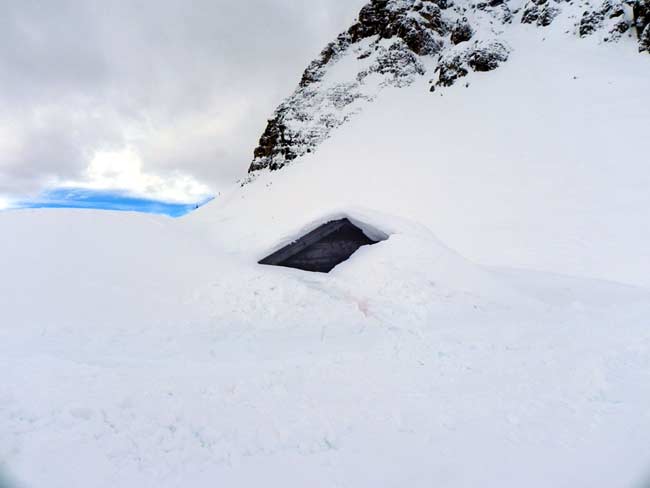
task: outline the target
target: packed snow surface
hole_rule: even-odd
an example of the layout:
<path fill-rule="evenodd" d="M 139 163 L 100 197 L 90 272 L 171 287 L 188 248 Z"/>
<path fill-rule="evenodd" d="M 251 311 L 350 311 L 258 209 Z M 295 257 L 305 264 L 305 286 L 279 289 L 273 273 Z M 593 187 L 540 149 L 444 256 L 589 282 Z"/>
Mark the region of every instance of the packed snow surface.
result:
<path fill-rule="evenodd" d="M 650 179 L 647 148 L 650 65 L 637 62 L 631 44 L 594 46 L 596 40 L 549 39 L 524 25 L 511 42 L 530 44 L 496 72 L 472 74 L 446 91 L 423 96 L 422 86 L 392 90 L 324 143 L 317 153 L 300 159 L 280 172 L 261 176 L 184 219 L 84 211 L 21 211 L 0 213 L 0 466 L 17 487 L 354 487 L 642 487 L 650 478 Z M 359 251 L 328 275 L 256 265 L 258 259 L 327 220 L 344 216 L 389 239 Z"/>

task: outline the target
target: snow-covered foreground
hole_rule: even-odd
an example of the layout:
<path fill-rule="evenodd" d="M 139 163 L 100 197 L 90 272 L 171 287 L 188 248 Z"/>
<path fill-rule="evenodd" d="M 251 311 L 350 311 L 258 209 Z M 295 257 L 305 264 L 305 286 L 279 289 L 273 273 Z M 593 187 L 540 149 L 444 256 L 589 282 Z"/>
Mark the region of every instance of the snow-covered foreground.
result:
<path fill-rule="evenodd" d="M 29 213 L 2 214 L 2 226 L 15 228 L 22 247 L 2 263 L 16 277 L 13 283 L 3 280 L 2 307 L 6 314 L 1 331 L 0 453 L 10 471 L 27 486 L 348 486 L 636 486 L 650 467 L 650 328 L 650 293 L 637 288 L 530 272 L 489 271 L 473 266 L 412 228 L 358 254 L 331 275 L 311 275 L 296 271 L 247 266 L 225 259 L 212 261 L 190 246 L 163 267 L 152 266 L 162 250 L 170 250 L 176 225 L 149 217 L 86 213 Z M 73 250 L 25 239 L 37 224 L 55 232 L 52 242 L 66 242 Z M 121 269 L 127 240 L 138 257 Z M 69 233 L 72 225 L 83 226 L 99 240 Z M 11 264 L 17 267 L 34 266 L 28 278 Z M 177 238 L 172 250 L 177 251 L 186 243 Z M 79 243 L 89 252 L 79 255 Z"/>
<path fill-rule="evenodd" d="M 529 35 L 538 56 L 514 58 L 498 72 L 473 76 L 443 94 L 422 98 L 421 86 L 393 92 L 390 103 L 373 106 L 325 144 L 315 155 L 230 193 L 184 220 L 86 211 L 27 211 L 0 213 L 0 460 L 17 486 L 44 487 L 308 486 L 313 487 L 637 487 L 650 481 L 650 353 L 649 172 L 634 142 L 641 140 L 646 129 L 650 67 L 627 63 L 628 47 L 622 44 L 595 51 L 588 43 L 555 45 Z M 260 266 L 255 261 L 283 242 L 340 212 L 391 235 L 388 240 L 361 250 L 327 276 Z"/>

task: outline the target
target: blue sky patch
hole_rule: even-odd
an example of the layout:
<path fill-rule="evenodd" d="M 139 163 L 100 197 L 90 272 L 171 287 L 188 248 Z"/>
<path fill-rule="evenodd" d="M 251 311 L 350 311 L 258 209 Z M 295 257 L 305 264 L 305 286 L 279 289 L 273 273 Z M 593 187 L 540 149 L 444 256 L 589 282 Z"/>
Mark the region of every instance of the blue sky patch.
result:
<path fill-rule="evenodd" d="M 17 208 L 61 208 L 94 209 L 121 211 L 128 211 L 167 215 L 173 217 L 180 217 L 198 208 L 211 200 L 210 198 L 194 203 L 186 203 L 168 202 L 157 200 L 137 197 L 116 191 L 97 190 L 70 188 L 52 190 L 44 193 L 37 199 L 18 202 Z"/>

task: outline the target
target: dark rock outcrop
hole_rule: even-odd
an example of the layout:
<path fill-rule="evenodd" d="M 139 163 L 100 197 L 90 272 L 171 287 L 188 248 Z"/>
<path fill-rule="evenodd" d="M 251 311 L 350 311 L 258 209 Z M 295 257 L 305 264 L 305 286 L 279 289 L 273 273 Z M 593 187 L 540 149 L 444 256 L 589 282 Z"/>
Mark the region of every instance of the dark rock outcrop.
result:
<path fill-rule="evenodd" d="M 630 26 L 625 18 L 625 11 L 623 5 L 610 0 L 605 0 L 600 7 L 594 10 L 588 10 L 584 12 L 580 21 L 578 32 L 581 37 L 585 37 L 593 34 L 597 31 L 602 29 L 606 23 L 612 24 L 609 29 L 610 34 L 617 37 L 628 30 Z"/>
<path fill-rule="evenodd" d="M 275 170 L 312 151 L 337 127 L 346 122 L 359 111 L 361 104 L 372 101 L 380 90 L 387 86 L 402 87 L 407 86 L 426 73 L 424 58 L 440 58 L 438 86 L 448 86 L 471 70 L 482 71 L 493 69 L 506 58 L 505 49 L 478 41 L 470 45 L 475 36 L 472 17 L 465 7 L 456 6 L 451 0 L 373 0 L 361 9 L 357 21 L 325 48 L 304 72 L 296 92 L 279 107 L 269 121 L 256 149 L 249 172 L 265 169 Z M 499 23 L 511 20 L 512 14 L 505 0 L 492 0 L 475 6 L 476 16 Z M 349 54 L 355 56 L 359 69 L 351 78 L 337 81 L 327 77 L 330 67 Z M 453 45 L 464 46 L 456 57 L 447 58 L 443 51 Z"/>
<path fill-rule="evenodd" d="M 633 21 L 639 38 L 641 38 L 648 25 L 650 25 L 650 0 L 637 0 L 632 3 L 633 13 Z"/>
<path fill-rule="evenodd" d="M 460 78 L 466 76 L 469 72 L 464 58 L 460 55 L 455 55 L 441 61 L 436 69 L 439 74 L 437 85 L 440 86 L 447 87 L 451 86 Z"/>
<path fill-rule="evenodd" d="M 650 24 L 645 27 L 645 28 L 642 32 L 642 33 L 639 40 L 639 51 L 641 52 L 645 52 L 643 51 L 650 53 Z"/>
<path fill-rule="evenodd" d="M 288 130 L 282 121 L 285 110 L 279 110 L 273 119 L 269 120 L 266 128 L 260 139 L 258 147 L 254 150 L 254 161 L 259 163 L 257 166 L 251 166 L 250 171 L 255 171 L 267 167 L 272 170 L 280 169 L 274 161 L 276 156 L 282 156 L 282 160 L 286 162 L 291 161 L 299 155 L 293 151 L 292 141 L 288 134 Z"/>
<path fill-rule="evenodd" d="M 353 107 L 356 101 L 373 99 L 363 88 L 370 83 L 369 78 L 380 79 L 379 87 L 392 86 L 401 87 L 409 85 L 426 71 L 419 58 L 438 54 L 444 46 L 445 37 L 449 35 L 453 23 L 445 18 L 443 11 L 450 6 L 446 0 L 373 0 L 360 11 L 357 21 L 325 48 L 304 72 L 296 92 L 277 109 L 261 137 L 249 170 L 251 172 L 267 168 L 275 170 L 309 152 L 328 136 L 330 131 L 348 120 L 357 110 Z M 355 51 L 358 61 L 364 61 L 354 78 L 325 87 L 321 84 L 329 67 L 350 50 Z"/>
<path fill-rule="evenodd" d="M 493 42 L 486 45 L 481 45 L 477 46 L 469 52 L 467 58 L 469 66 L 475 71 L 480 72 L 485 72 L 494 70 L 503 62 L 507 61 L 509 53 L 509 51 L 501 42 Z"/>
<path fill-rule="evenodd" d="M 633 4 L 633 23 L 639 39 L 639 50 L 642 52 L 646 52 L 650 53 L 650 0 L 636 0 Z"/>
<path fill-rule="evenodd" d="M 474 34 L 474 32 L 471 26 L 465 18 L 461 21 L 457 22 L 452 30 L 450 40 L 455 45 L 471 40 Z"/>
<path fill-rule="evenodd" d="M 599 7 L 585 10 L 580 21 L 578 31 L 580 37 L 586 37 L 601 31 L 605 32 L 604 42 L 617 41 L 621 36 L 633 28 L 639 43 L 639 51 L 650 51 L 650 7 L 650 0 L 604 0 Z M 626 17 L 624 4 L 630 5 L 632 12 L 632 20 Z"/>
<path fill-rule="evenodd" d="M 550 25 L 560 12 L 560 9 L 555 0 L 532 0 L 526 4 L 522 16 L 522 23 L 529 24 L 535 24 L 541 27 L 545 27 Z"/>
<path fill-rule="evenodd" d="M 493 40 L 492 42 L 484 43 L 477 42 L 468 47 L 463 51 L 441 59 L 436 69 L 439 74 L 437 86 L 448 87 L 452 85 L 459 79 L 469 74 L 470 69 L 477 72 L 485 72 L 494 70 L 502 63 L 508 60 L 509 50 L 504 44 Z"/>

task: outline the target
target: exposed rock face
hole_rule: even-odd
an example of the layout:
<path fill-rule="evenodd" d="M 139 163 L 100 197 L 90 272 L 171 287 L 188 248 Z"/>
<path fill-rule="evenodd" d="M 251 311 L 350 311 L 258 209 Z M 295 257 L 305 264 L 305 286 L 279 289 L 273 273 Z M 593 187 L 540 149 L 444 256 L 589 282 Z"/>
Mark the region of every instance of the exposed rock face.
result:
<path fill-rule="evenodd" d="M 387 86 L 403 87 L 411 84 L 417 76 L 423 75 L 426 71 L 420 60 L 420 56 L 431 56 L 436 54 L 444 47 L 444 38 L 449 32 L 452 26 L 441 13 L 447 6 L 444 0 L 374 0 L 361 9 L 357 22 L 326 47 L 304 72 L 297 91 L 277 109 L 260 140 L 250 171 L 268 168 L 272 170 L 278 169 L 297 157 L 309 152 L 327 137 L 332 129 L 343 123 L 359 110 L 356 102 L 372 100 L 378 90 Z M 338 80 L 333 83 L 322 82 L 329 68 L 345 54 L 351 52 L 359 62 L 359 70 L 346 80 Z"/>
<path fill-rule="evenodd" d="M 650 24 L 645 27 L 645 28 L 642 32 L 642 34 L 640 38 L 639 47 L 640 52 L 646 51 L 644 52 L 650 52 Z"/>
<path fill-rule="evenodd" d="M 464 18 L 463 21 L 459 21 L 454 27 L 451 33 L 450 41 L 455 45 L 471 40 L 474 34 L 474 32 L 470 24 Z"/>
<path fill-rule="evenodd" d="M 279 169 L 296 158 L 310 152 L 328 136 L 333 129 L 346 122 L 359 110 L 359 103 L 371 101 L 375 93 L 387 86 L 403 87 L 411 84 L 417 76 L 423 76 L 426 71 L 419 58 L 400 37 L 369 45 L 358 43 L 351 47 L 356 61 L 362 61 L 352 79 L 327 83 L 321 82 L 326 73 L 326 67 L 331 60 L 336 58 L 339 47 L 330 45 L 321 55 L 321 60 L 330 59 L 323 64 L 312 63 L 304 75 L 296 92 L 278 108 L 266 128 L 254 153 L 254 159 L 249 171 L 251 172 L 266 168 L 273 170 Z"/>
<path fill-rule="evenodd" d="M 485 72 L 494 70 L 503 62 L 507 61 L 509 53 L 509 50 L 501 43 L 497 41 L 477 46 L 468 53 L 468 64 L 474 71 L 481 72 Z"/>
<path fill-rule="evenodd" d="M 639 40 L 639 52 L 650 52 L 650 0 L 604 0 L 598 7 L 585 10 L 579 24 L 579 36 L 584 37 L 600 32 L 604 33 L 603 41 L 607 42 L 616 41 L 624 34 L 631 30 Z M 631 19 L 626 12 L 626 4 L 632 11 Z"/>
<path fill-rule="evenodd" d="M 448 87 L 452 85 L 459 79 L 469 74 L 470 70 L 478 72 L 490 71 L 496 69 L 500 64 L 508 59 L 509 49 L 503 44 L 497 41 L 489 42 L 476 42 L 460 52 L 452 52 L 449 56 L 441 58 L 435 71 L 439 74 L 437 86 Z"/>
<path fill-rule="evenodd" d="M 511 48 L 500 38 L 505 28 L 517 18 L 520 22 L 545 28 L 562 15 L 569 19 L 578 18 L 574 29 L 581 38 L 602 32 L 602 41 L 613 41 L 635 30 L 640 50 L 650 52 L 650 0 L 605 0 L 599 4 L 589 2 L 601 0 L 585 0 L 588 7 L 579 6 L 568 0 L 528 0 L 520 10 L 511 7 L 518 0 L 490 0 L 486 1 L 462 0 L 372 0 L 360 10 L 357 21 L 324 49 L 305 71 L 294 94 L 278 107 L 261 137 L 249 171 L 277 170 L 299 157 L 311 152 L 337 128 L 363 109 L 364 105 L 375 100 L 385 87 L 406 87 L 428 72 L 433 72 L 430 89 L 450 87 L 459 79 L 473 72 L 492 71 L 508 60 Z M 625 4 L 630 5 L 633 15 L 626 14 Z"/>
<path fill-rule="evenodd" d="M 522 19 L 522 23 L 531 24 L 535 24 L 542 27 L 549 26 L 561 11 L 556 0 L 531 0 L 524 8 Z"/>
<path fill-rule="evenodd" d="M 251 172 L 265 169 L 276 170 L 297 158 L 315 149 L 335 128 L 344 123 L 359 111 L 364 103 L 374 100 L 381 90 L 389 86 L 400 87 L 408 86 L 427 72 L 426 64 L 435 63 L 436 58 L 443 56 L 447 47 L 458 45 L 458 66 L 452 75 L 449 68 L 436 83 L 440 86 L 449 86 L 456 78 L 466 75 L 470 70 L 483 71 L 493 69 L 507 57 L 507 49 L 502 45 L 486 44 L 478 40 L 472 43 L 474 32 L 470 18 L 489 18 L 501 23 L 504 16 L 511 17 L 508 7 L 498 0 L 471 8 L 454 6 L 447 0 L 373 0 L 360 10 L 357 22 L 328 45 L 304 72 L 296 92 L 277 109 L 261 137 L 250 168 Z M 352 64 L 351 69 L 341 77 L 331 73 L 333 66 L 344 61 Z M 497 49 L 493 55 L 490 49 Z"/>
<path fill-rule="evenodd" d="M 460 78 L 466 76 L 469 72 L 466 63 L 466 59 L 460 55 L 456 54 L 440 61 L 436 70 L 439 75 L 437 85 L 440 86 L 447 87 L 451 86 Z"/>
<path fill-rule="evenodd" d="M 422 0 L 416 1 L 375 0 L 363 7 L 359 15 L 358 22 L 351 27 L 348 32 L 354 42 L 368 37 L 377 36 L 382 39 L 401 38 L 412 51 L 419 55 L 436 54 L 442 46 L 441 37 L 445 35 L 449 29 L 449 25 L 442 17 L 442 8 L 448 7 L 445 2 L 442 7 L 436 2 L 432 0 Z"/>
<path fill-rule="evenodd" d="M 639 38 L 639 49 L 642 53 L 644 51 L 650 53 L 650 0 L 638 0 L 633 3 L 633 23 Z"/>
<path fill-rule="evenodd" d="M 617 2 L 610 0 L 605 0 L 599 7 L 593 10 L 588 10 L 584 12 L 580 21 L 578 32 L 581 37 L 589 36 L 599 31 L 606 31 L 607 35 L 604 40 L 607 41 L 616 40 L 630 28 L 630 23 L 625 17 L 625 10 L 622 3 Z"/>

